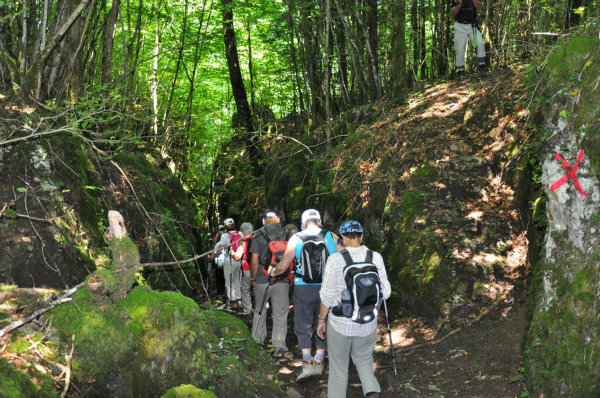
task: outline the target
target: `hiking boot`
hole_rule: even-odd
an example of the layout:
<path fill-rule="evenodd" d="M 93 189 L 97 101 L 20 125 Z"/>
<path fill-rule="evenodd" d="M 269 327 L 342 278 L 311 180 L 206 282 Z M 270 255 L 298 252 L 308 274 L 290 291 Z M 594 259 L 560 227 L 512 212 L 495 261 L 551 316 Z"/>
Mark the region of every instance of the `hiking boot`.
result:
<path fill-rule="evenodd" d="M 465 71 L 463 70 L 459 70 L 457 76 L 457 80 L 460 81 L 464 81 L 466 78 Z"/>
<path fill-rule="evenodd" d="M 287 349 L 280 347 L 278 348 L 276 348 L 272 355 L 274 357 L 272 358 L 278 359 L 283 357 L 287 351 Z"/>
<path fill-rule="evenodd" d="M 485 68 L 485 65 L 480 65 L 478 68 L 478 73 L 480 77 L 486 77 L 488 73 L 487 72 Z"/>
<path fill-rule="evenodd" d="M 323 362 L 318 363 L 314 360 L 310 362 L 303 361 L 302 370 L 300 374 L 296 380 L 297 382 L 310 377 L 315 376 L 320 376 L 323 371 Z"/>

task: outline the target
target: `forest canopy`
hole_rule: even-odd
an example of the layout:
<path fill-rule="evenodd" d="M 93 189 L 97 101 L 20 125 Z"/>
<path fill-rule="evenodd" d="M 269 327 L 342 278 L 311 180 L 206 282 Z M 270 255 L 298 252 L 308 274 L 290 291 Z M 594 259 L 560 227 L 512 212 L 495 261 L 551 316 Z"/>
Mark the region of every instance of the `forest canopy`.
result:
<path fill-rule="evenodd" d="M 0 2 L 0 85 L 4 91 L 28 100 L 63 110 L 70 126 L 81 131 L 95 134 L 114 144 L 113 150 L 125 144 L 145 145 L 159 151 L 188 186 L 204 191 L 209 187 L 213 160 L 236 131 L 249 130 L 253 136 L 268 133 L 274 118 L 291 118 L 300 129 L 308 129 L 351 107 L 392 95 L 401 103 L 408 87 L 424 79 L 449 77 L 453 69 L 451 1 L 437 0 L 398 1 L 382 0 L 264 0 L 256 1 L 216 0 L 188 1 L 23 0 Z M 484 1 L 478 20 L 486 40 L 489 66 L 504 67 L 515 59 L 537 54 L 543 45 L 598 16 L 600 7 L 597 0 L 510 0 L 498 2 Z"/>

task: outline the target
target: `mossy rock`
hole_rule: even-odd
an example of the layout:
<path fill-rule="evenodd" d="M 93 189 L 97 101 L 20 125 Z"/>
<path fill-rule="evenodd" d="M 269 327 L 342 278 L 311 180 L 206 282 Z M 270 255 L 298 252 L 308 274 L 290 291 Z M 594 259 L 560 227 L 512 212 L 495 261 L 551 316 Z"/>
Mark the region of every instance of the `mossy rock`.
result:
<path fill-rule="evenodd" d="M 0 397 L 15 398 L 55 398 L 59 395 L 54 388 L 52 380 L 48 376 L 39 374 L 36 370 L 34 377 L 39 381 L 37 385 L 32 382 L 30 376 L 16 369 L 4 360 L 0 360 Z"/>
<path fill-rule="evenodd" d="M 73 295 L 74 301 L 57 307 L 45 315 L 52 318 L 52 325 L 63 343 L 70 344 L 72 337 L 75 343 L 74 374 L 85 396 L 94 397 L 112 396 L 135 397 L 159 397 L 170 388 L 184 384 L 191 384 L 204 389 L 214 388 L 218 396 L 252 397 L 255 392 L 268 390 L 277 395 L 280 391 L 275 381 L 269 380 L 270 375 L 276 374 L 273 364 L 266 353 L 259 348 L 252 338 L 246 326 L 240 319 L 221 312 L 202 311 L 194 301 L 178 293 L 153 291 L 148 286 L 140 286 L 133 289 L 128 296 L 114 303 L 96 306 L 94 297 L 88 289 L 82 289 Z"/>
<path fill-rule="evenodd" d="M 183 385 L 171 388 L 160 398 L 217 398 L 212 392 L 200 389 L 192 385 Z"/>

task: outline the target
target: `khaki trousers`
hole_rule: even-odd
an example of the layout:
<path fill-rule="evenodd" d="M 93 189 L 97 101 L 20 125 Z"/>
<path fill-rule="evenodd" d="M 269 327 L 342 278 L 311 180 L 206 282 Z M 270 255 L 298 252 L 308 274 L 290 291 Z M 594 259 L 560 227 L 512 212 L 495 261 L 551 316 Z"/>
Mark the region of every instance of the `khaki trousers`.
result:
<path fill-rule="evenodd" d="M 380 386 L 374 374 L 373 365 L 373 353 L 377 337 L 377 330 L 365 337 L 359 336 L 346 336 L 338 332 L 328 323 L 326 336 L 327 342 L 329 370 L 327 398 L 345 398 L 347 389 L 349 361 L 351 357 L 359 375 L 363 392 L 364 395 L 370 392 L 380 392 Z"/>
<path fill-rule="evenodd" d="M 455 21 L 454 26 L 454 35 L 455 57 L 455 67 L 464 67 L 465 63 L 465 55 L 468 38 L 474 45 L 474 33 L 477 40 L 477 58 L 485 58 L 486 54 L 484 40 L 481 33 L 477 27 L 470 24 L 463 24 Z"/>

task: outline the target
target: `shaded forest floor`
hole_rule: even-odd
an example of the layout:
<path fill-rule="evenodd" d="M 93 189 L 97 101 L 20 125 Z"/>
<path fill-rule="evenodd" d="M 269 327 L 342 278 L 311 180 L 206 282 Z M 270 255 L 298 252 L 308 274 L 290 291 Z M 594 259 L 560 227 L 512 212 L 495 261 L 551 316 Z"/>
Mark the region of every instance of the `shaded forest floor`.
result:
<path fill-rule="evenodd" d="M 521 344 L 525 323 L 525 306 L 528 275 L 527 257 L 529 242 L 526 234 L 527 222 L 518 209 L 518 177 L 506 167 L 507 153 L 519 153 L 519 147 L 514 142 L 526 142 L 528 137 L 524 127 L 528 117 L 526 107 L 529 99 L 522 85 L 522 70 L 500 69 L 483 79 L 471 74 L 465 82 L 448 81 L 432 83 L 411 94 L 407 105 L 397 107 L 384 102 L 373 107 L 389 107 L 378 120 L 365 127 L 379 140 L 389 142 L 410 138 L 412 151 L 404 151 L 400 144 L 401 161 L 408 165 L 422 162 L 422 157 L 439 160 L 440 178 L 436 184 L 443 185 L 443 189 L 433 190 L 430 213 L 435 212 L 442 233 L 452 241 L 456 260 L 477 263 L 502 257 L 503 269 L 494 269 L 482 287 L 485 291 L 479 297 L 452 304 L 451 316 L 440 318 L 434 323 L 410 316 L 411 308 L 400 308 L 398 303 L 391 302 L 390 314 L 400 392 L 396 392 L 394 370 L 385 318 L 380 316 L 379 337 L 375 354 L 376 373 L 382 389 L 381 397 L 440 398 L 489 398 L 519 397 L 524 388 L 521 382 Z M 327 369 L 322 378 L 315 378 L 299 383 L 294 382 L 301 368 L 300 356 L 293 330 L 293 313 L 290 309 L 287 346 L 291 349 L 284 358 L 277 360 L 281 380 L 285 383 L 286 397 L 327 397 Z M 361 398 L 363 394 L 355 369 L 351 364 L 348 398 Z M 499 253 L 495 245 L 503 240 L 511 242 Z M 485 234 L 498 237 L 492 242 L 480 238 Z M 383 148 L 397 147 L 391 144 Z"/>

